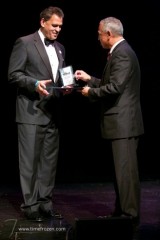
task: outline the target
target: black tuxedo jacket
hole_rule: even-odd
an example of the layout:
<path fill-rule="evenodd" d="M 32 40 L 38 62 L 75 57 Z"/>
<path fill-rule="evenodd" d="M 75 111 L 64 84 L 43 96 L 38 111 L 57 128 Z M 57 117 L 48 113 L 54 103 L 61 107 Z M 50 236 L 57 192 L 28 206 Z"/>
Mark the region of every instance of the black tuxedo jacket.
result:
<path fill-rule="evenodd" d="M 57 100 L 60 94 L 57 90 L 50 89 L 51 93 L 48 97 L 40 97 L 38 93 L 35 90 L 35 82 L 38 80 L 45 80 L 52 79 L 54 85 L 57 85 L 59 81 L 59 74 L 57 74 L 57 78 L 53 79 L 52 71 L 48 57 L 44 46 L 41 40 L 38 31 L 34 33 L 17 39 L 14 46 L 10 57 L 8 73 L 9 82 L 17 87 L 16 117 L 16 121 L 22 123 L 35 124 L 44 125 L 49 122 L 52 115 L 56 114 L 57 106 L 54 113 L 54 106 L 56 106 Z M 56 50 L 59 61 L 59 69 L 65 66 L 65 47 L 56 40 L 54 44 Z M 45 110 L 45 113 L 41 110 Z"/>

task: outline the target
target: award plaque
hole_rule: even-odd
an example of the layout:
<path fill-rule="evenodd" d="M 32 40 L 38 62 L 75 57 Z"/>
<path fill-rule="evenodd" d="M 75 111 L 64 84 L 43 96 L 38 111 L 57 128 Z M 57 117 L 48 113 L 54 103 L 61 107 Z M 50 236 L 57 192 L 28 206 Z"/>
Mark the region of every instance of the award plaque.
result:
<path fill-rule="evenodd" d="M 71 86 L 75 85 L 75 81 L 74 77 L 73 70 L 72 66 L 69 66 L 59 69 L 60 75 L 62 82 L 63 87 L 70 86 Z"/>
<path fill-rule="evenodd" d="M 75 80 L 72 66 L 66 66 L 68 67 L 60 68 L 59 70 L 61 81 L 61 85 L 63 86 L 59 87 L 61 86 L 53 86 L 47 87 L 48 89 L 51 88 L 64 91 L 69 89 L 78 90 L 82 90 L 83 87 L 79 86 L 76 82 Z"/>

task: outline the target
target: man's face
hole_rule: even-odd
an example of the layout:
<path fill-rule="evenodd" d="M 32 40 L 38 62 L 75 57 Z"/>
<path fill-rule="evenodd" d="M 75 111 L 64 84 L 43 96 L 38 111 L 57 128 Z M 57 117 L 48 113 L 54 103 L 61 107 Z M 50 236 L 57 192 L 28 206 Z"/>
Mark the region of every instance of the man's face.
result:
<path fill-rule="evenodd" d="M 63 23 L 63 18 L 61 18 L 58 16 L 54 14 L 50 19 L 46 21 L 43 19 L 41 19 L 41 28 L 43 33 L 46 38 L 53 40 L 57 39 L 58 35 L 61 30 Z"/>
<path fill-rule="evenodd" d="M 110 48 L 109 47 L 109 37 L 110 37 L 108 33 L 103 31 L 102 24 L 103 23 L 100 23 L 98 29 L 98 39 L 100 42 L 102 47 L 106 49 Z"/>

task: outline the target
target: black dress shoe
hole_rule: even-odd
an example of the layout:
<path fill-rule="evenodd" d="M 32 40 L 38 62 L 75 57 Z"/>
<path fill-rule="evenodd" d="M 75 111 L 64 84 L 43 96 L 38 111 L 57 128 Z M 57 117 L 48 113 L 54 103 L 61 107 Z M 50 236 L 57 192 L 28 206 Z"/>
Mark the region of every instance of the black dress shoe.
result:
<path fill-rule="evenodd" d="M 50 218 L 51 217 L 59 219 L 63 219 L 63 216 L 59 213 L 53 210 L 49 210 L 48 212 L 44 211 L 46 212 L 43 211 L 42 213 L 44 217 Z"/>
<path fill-rule="evenodd" d="M 119 214 L 114 212 L 115 213 L 113 213 L 109 215 L 105 216 L 105 218 L 126 218 L 131 220 L 133 225 L 137 227 L 139 225 L 140 219 L 139 221 L 139 216 L 137 217 L 133 217 L 132 215 L 124 213 Z"/>
<path fill-rule="evenodd" d="M 121 217 L 122 215 L 122 211 L 118 210 L 116 210 L 109 215 L 109 216 L 114 217 Z"/>
<path fill-rule="evenodd" d="M 116 211 L 113 212 L 107 215 L 102 216 L 98 216 L 98 218 L 116 218 L 121 216 L 122 214 L 122 212 Z"/>
<path fill-rule="evenodd" d="M 133 217 L 132 216 L 128 214 L 125 214 L 114 212 L 108 215 L 102 216 L 97 217 L 100 218 L 126 218 L 133 219 Z"/>
<path fill-rule="evenodd" d="M 25 215 L 28 220 L 36 221 L 39 222 L 44 221 L 44 219 L 42 215 L 40 215 L 40 213 L 36 211 L 35 212 L 27 213 Z"/>

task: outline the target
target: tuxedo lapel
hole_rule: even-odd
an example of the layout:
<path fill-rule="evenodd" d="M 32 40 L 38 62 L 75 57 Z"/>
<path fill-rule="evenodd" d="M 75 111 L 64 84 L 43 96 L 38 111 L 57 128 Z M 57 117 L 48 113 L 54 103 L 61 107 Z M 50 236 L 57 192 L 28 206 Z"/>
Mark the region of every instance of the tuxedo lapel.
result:
<path fill-rule="evenodd" d="M 38 32 L 37 31 L 34 35 L 34 39 L 35 45 L 43 61 L 43 62 L 47 69 L 50 75 L 52 80 L 54 80 L 54 84 L 55 83 L 58 81 L 59 77 L 59 73 L 58 72 L 55 80 L 52 73 L 52 71 L 51 66 L 49 60 L 49 59 L 42 42 L 39 36 Z M 55 40 L 54 44 L 55 50 L 56 51 L 59 62 L 58 70 L 60 68 L 62 68 L 64 61 L 63 55 L 61 50 L 59 46 Z"/>
<path fill-rule="evenodd" d="M 58 69 L 62 68 L 64 61 L 64 60 L 61 49 L 60 48 L 56 42 L 55 40 L 54 46 L 57 54 L 57 56 L 59 60 L 59 64 Z M 57 82 L 59 78 L 59 72 L 58 72 L 56 77 L 55 82 Z"/>
<path fill-rule="evenodd" d="M 59 61 L 59 67 L 61 68 L 64 61 L 64 59 L 62 55 L 62 52 L 60 48 L 56 42 L 55 41 L 54 45 Z"/>
<path fill-rule="evenodd" d="M 48 56 L 45 50 L 45 47 L 44 47 L 42 42 L 37 32 L 34 34 L 34 39 L 35 45 L 44 63 L 44 64 L 46 67 L 51 77 L 52 80 L 53 78 L 52 70 L 51 68 Z"/>

